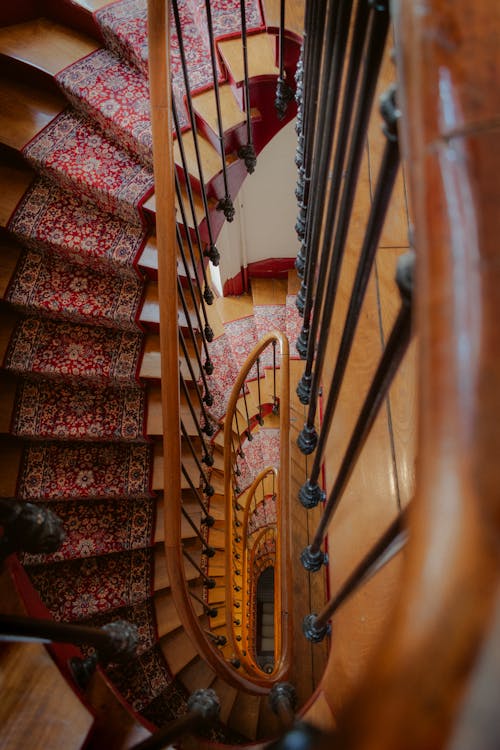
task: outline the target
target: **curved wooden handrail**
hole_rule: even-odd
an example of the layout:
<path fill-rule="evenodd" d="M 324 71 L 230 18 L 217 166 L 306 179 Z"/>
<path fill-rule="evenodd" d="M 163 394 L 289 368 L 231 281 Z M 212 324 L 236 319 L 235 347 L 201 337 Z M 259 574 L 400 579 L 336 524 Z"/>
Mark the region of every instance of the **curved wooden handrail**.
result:
<path fill-rule="evenodd" d="M 237 672 L 223 658 L 208 639 L 194 610 L 184 572 L 181 537 L 181 456 L 178 331 L 177 272 L 177 258 L 172 249 L 176 247 L 175 231 L 174 164 L 172 139 L 171 86 L 168 71 L 169 49 L 169 3 L 164 0 L 148 0 L 149 50 L 149 71 L 156 202 L 161 208 L 156 215 L 156 224 L 158 248 L 158 280 L 160 304 L 160 333 L 162 376 L 162 397 L 164 452 L 164 485 L 167 490 L 164 507 L 164 518 L 166 559 L 173 599 L 182 624 L 201 657 L 229 684 L 246 692 L 262 695 L 269 692 L 270 685 L 250 680 Z"/>
<path fill-rule="evenodd" d="M 289 410 L 289 346 L 287 337 L 276 330 L 264 336 L 249 354 L 235 382 L 228 403 L 224 431 L 224 470 L 226 513 L 226 549 L 230 550 L 232 546 L 232 532 L 234 516 L 231 475 L 232 463 L 232 445 L 231 441 L 233 418 L 241 391 L 251 369 L 262 352 L 274 341 L 280 344 L 281 363 L 280 368 L 280 458 L 277 513 L 278 522 L 280 555 L 275 570 L 275 588 L 281 591 L 281 601 L 279 626 L 274 629 L 282 640 L 278 643 L 280 650 L 275 670 L 268 679 L 255 678 L 261 684 L 266 684 L 270 687 L 273 681 L 285 679 L 290 668 L 292 647 L 291 574 L 291 552 L 289 479 L 290 465 L 289 438 L 290 421 Z M 234 598 L 232 580 L 227 580 L 226 585 L 226 600 L 229 604 L 229 610 L 233 610 Z M 238 651 L 232 628 L 228 632 L 233 650 Z"/>
<path fill-rule="evenodd" d="M 483 644 L 491 629 L 500 580 L 500 534 L 498 441 L 500 418 L 500 330 L 498 316 L 500 209 L 500 90 L 498 86 L 500 25 L 500 5 L 494 0 L 479 3 L 400 0 L 396 5 L 397 65 L 402 88 L 400 102 L 416 232 L 417 274 L 416 323 L 419 336 L 419 378 L 420 394 L 417 490 L 409 521 L 411 535 L 403 565 L 401 593 L 387 627 L 387 637 L 371 662 L 362 685 L 343 718 L 340 746 L 360 750 L 435 750 L 449 746 Z M 499 726 L 484 725 L 478 715 L 465 747 L 499 746 Z M 498 671 L 494 688 L 498 690 Z"/>

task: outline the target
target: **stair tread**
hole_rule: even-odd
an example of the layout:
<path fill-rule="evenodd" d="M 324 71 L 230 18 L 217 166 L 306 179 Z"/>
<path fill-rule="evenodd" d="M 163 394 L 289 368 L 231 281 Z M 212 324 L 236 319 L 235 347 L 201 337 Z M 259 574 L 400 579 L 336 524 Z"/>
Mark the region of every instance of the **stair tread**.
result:
<path fill-rule="evenodd" d="M 0 238 L 0 298 L 3 298 L 7 290 L 9 283 L 13 276 L 18 262 L 23 251 L 21 246 L 9 236 L 2 235 Z M 3 356 L 4 352 L 0 352 L 0 361 L 3 361 Z"/>
<path fill-rule="evenodd" d="M 257 726 L 259 718 L 260 696 L 250 695 L 240 691 L 236 697 L 228 721 L 228 725 L 250 739 L 255 741 L 257 734 Z"/>
<path fill-rule="evenodd" d="M 52 120 L 65 108 L 66 104 L 64 97 L 51 91 L 45 90 L 40 87 L 29 86 L 13 79 L 4 78 L 0 82 L 0 142 L 14 149 L 20 150 Z"/>
<path fill-rule="evenodd" d="M 216 693 L 219 698 L 220 704 L 220 719 L 223 724 L 227 723 L 237 696 L 238 694 L 238 690 L 225 682 L 222 678 L 217 677 L 210 686 Z"/>
<path fill-rule="evenodd" d="M 19 61 L 25 62 L 41 70 L 53 75 L 95 50 L 100 46 L 89 37 L 75 30 L 44 18 L 38 18 L 33 20 L 11 26 L 0 28 L 0 52 Z"/>
<path fill-rule="evenodd" d="M 174 601 L 171 591 L 168 588 L 155 593 L 154 601 L 158 631 L 159 636 L 162 637 L 182 626 Z M 195 612 L 199 615 L 203 614 L 203 609 L 200 603 L 193 599 L 193 605 Z M 201 588 L 196 592 L 201 595 Z"/>
<path fill-rule="evenodd" d="M 217 175 L 222 171 L 222 162 L 220 154 L 202 134 L 198 132 L 198 147 L 202 163 L 204 181 L 206 186 Z M 182 133 L 182 140 L 188 173 L 199 183 L 199 174 L 193 135 L 191 129 Z M 178 141 L 174 139 L 174 160 L 177 165 L 182 168 L 182 160 Z M 226 157 L 226 165 L 231 164 L 236 158 L 230 155 Z M 190 205 L 186 203 L 186 208 Z"/>
<path fill-rule="evenodd" d="M 197 658 L 181 670 L 178 675 L 179 678 L 190 694 L 196 689 L 209 687 L 215 676 L 213 669 L 205 662 L 201 658 Z"/>
<path fill-rule="evenodd" d="M 219 94 L 222 117 L 225 132 L 236 127 L 246 122 L 246 115 L 239 106 L 234 96 L 229 84 L 221 84 L 219 87 Z M 209 89 L 201 93 L 195 94 L 192 98 L 193 107 L 195 111 L 215 133 L 218 133 L 218 125 L 216 104 L 214 90 Z"/>
<path fill-rule="evenodd" d="M 264 33 L 248 35 L 247 41 L 249 74 L 249 78 L 264 76 L 276 76 L 280 73 L 275 62 L 275 37 Z M 237 83 L 244 81 L 244 69 L 241 37 L 231 39 L 224 40 L 218 43 L 218 48 L 229 71 L 231 78 Z"/>
<path fill-rule="evenodd" d="M 195 645 L 183 629 L 179 629 L 160 639 L 160 646 L 165 657 L 170 670 L 174 677 L 197 656 L 197 651 Z"/>

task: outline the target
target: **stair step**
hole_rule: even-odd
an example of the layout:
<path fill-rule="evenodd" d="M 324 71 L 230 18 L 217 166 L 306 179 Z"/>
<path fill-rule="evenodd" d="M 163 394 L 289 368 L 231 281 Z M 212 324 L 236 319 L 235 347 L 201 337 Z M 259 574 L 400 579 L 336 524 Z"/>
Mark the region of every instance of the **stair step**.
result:
<path fill-rule="evenodd" d="M 164 655 L 172 675 L 175 676 L 197 656 L 197 650 L 190 638 L 184 630 L 181 628 L 160 639 L 160 646 Z"/>
<path fill-rule="evenodd" d="M 3 643 L 0 647 L 0 665 L 2 676 L 2 700 L 0 704 L 0 743 L 3 748 L 40 747 L 65 748 L 65 750 L 78 750 L 83 747 L 93 724 L 93 715 L 77 697 L 76 693 L 63 677 L 44 646 L 34 643 Z"/>
<path fill-rule="evenodd" d="M 154 602 L 158 632 L 160 638 L 180 628 L 182 624 L 176 608 L 174 602 L 172 594 L 168 589 L 155 592 Z M 193 605 L 195 612 L 200 616 L 203 612 L 203 608 L 197 601 L 193 600 Z M 195 588 L 194 591 L 201 596 L 201 588 Z"/>
<path fill-rule="evenodd" d="M 220 704 L 220 721 L 224 724 L 226 724 L 230 715 L 238 693 L 237 689 L 229 685 L 221 678 L 217 677 L 210 686 L 216 693 L 219 698 Z"/>
<path fill-rule="evenodd" d="M 278 76 L 279 71 L 275 63 L 275 37 L 264 33 L 248 35 L 247 42 L 249 73 L 249 78 Z M 245 77 L 244 72 L 242 44 L 241 37 L 219 41 L 218 48 L 228 70 L 231 80 L 237 84 L 242 83 Z"/>
<path fill-rule="evenodd" d="M 89 37 L 75 30 L 44 18 L 39 18 L 24 23 L 0 28 L 0 53 L 17 60 L 28 64 L 51 75 L 55 74 L 94 51 L 100 46 Z"/>
<path fill-rule="evenodd" d="M 198 147 L 202 163 L 203 175 L 205 185 L 207 188 L 209 184 L 222 170 L 222 162 L 221 155 L 207 139 L 200 133 L 198 133 Z M 187 129 L 182 135 L 182 143 L 188 172 L 198 189 L 200 188 L 199 172 L 197 164 L 196 153 L 192 131 Z M 176 139 L 174 141 L 174 160 L 179 170 L 183 169 L 180 146 Z M 226 166 L 234 162 L 237 157 L 231 154 L 226 156 Z M 189 214 L 189 202 L 184 203 Z M 184 179 L 182 170 L 180 178 Z"/>
<path fill-rule="evenodd" d="M 155 533 L 154 542 L 163 542 L 165 537 L 164 520 L 164 498 L 161 494 L 157 501 L 155 529 Z M 200 527 L 201 517 L 201 510 L 198 504 L 194 502 L 184 502 L 183 505 L 197 527 Z M 183 540 L 193 539 L 195 535 L 192 528 L 183 515 L 181 522 L 181 536 Z"/>
<path fill-rule="evenodd" d="M 154 590 L 157 592 L 170 587 L 170 582 L 166 562 L 164 545 L 160 543 L 155 546 L 154 551 Z M 199 576 L 198 572 L 188 560 L 185 560 L 184 568 L 187 581 L 188 580 L 196 580 Z M 191 537 L 194 533 L 191 529 Z"/>
<path fill-rule="evenodd" d="M 197 689 L 209 687 L 214 680 L 215 674 L 212 668 L 204 661 L 200 658 L 197 658 L 185 667 L 179 672 L 178 676 L 188 692 L 191 693 Z"/>
<path fill-rule="evenodd" d="M 236 128 L 246 123 L 246 115 L 237 103 L 229 84 L 221 84 L 219 87 L 219 97 L 223 123 L 225 133 Z M 211 88 L 201 93 L 195 94 L 192 98 L 193 107 L 195 112 L 201 119 L 212 131 L 218 137 L 218 128 L 217 111 L 214 90 Z"/>
<path fill-rule="evenodd" d="M 259 717 L 260 701 L 260 696 L 250 695 L 240 691 L 235 699 L 228 722 L 229 727 L 239 732 L 250 740 L 255 740 L 257 736 L 257 726 Z"/>
<path fill-rule="evenodd" d="M 258 727 L 257 737 L 259 737 L 268 739 L 277 737 L 282 735 L 283 731 L 281 722 L 274 713 L 269 705 L 267 697 L 265 697 L 260 700 Z"/>
<path fill-rule="evenodd" d="M 39 87 L 30 86 L 12 79 L 8 80 L 4 78 L 0 83 L 0 142 L 13 149 L 20 150 L 60 113 L 64 110 L 66 103 L 63 96 Z"/>

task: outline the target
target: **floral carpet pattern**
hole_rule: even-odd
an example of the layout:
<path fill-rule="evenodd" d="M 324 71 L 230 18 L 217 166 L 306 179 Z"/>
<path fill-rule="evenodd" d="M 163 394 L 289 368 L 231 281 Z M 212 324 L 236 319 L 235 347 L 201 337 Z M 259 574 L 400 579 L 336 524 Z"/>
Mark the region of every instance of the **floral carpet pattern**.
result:
<path fill-rule="evenodd" d="M 300 359 L 296 349 L 296 342 L 302 330 L 303 320 L 298 311 L 296 305 L 296 295 L 287 295 L 286 306 L 286 334 L 289 340 L 290 348 L 290 359 Z"/>
<path fill-rule="evenodd" d="M 22 474 L 19 482 L 18 495 L 23 500 L 93 499 L 108 498 L 150 497 L 150 482 L 151 452 L 148 444 L 51 442 L 44 441 L 39 443 L 28 443 L 24 453 Z"/>
<path fill-rule="evenodd" d="M 30 565 L 75 559 L 82 559 L 148 547 L 152 538 L 155 503 L 153 499 L 125 500 L 109 499 L 105 501 L 89 500 L 81 502 L 59 501 L 44 505 L 52 510 L 61 519 L 67 536 L 58 551 L 44 555 L 25 554 L 23 559 L 25 564 Z"/>
<path fill-rule="evenodd" d="M 131 268 L 145 243 L 146 231 L 140 226 L 123 221 L 63 191 L 46 178 L 38 178 L 33 182 L 10 219 L 8 226 L 9 231 L 26 247 L 46 249 L 76 262 L 85 263 L 86 267 L 93 266 L 102 269 L 103 265 L 110 266 L 117 272 L 131 273 Z"/>
<path fill-rule="evenodd" d="M 60 378 L 89 379 L 101 382 L 114 381 L 124 384 L 134 382 L 137 374 L 142 347 L 142 335 L 137 331 L 125 331 L 95 326 L 86 326 L 64 321 L 57 321 L 44 318 L 29 317 L 21 319 L 11 338 L 3 366 L 9 371 L 20 374 L 30 373 L 51 378 Z"/>
<path fill-rule="evenodd" d="M 108 139 L 87 119 L 67 109 L 48 124 L 24 149 L 23 154 L 33 167 L 78 197 L 98 206 L 103 211 L 111 213 L 133 224 L 141 224 L 142 219 L 139 207 L 151 194 L 154 184 L 153 174 L 126 151 L 118 147 Z M 74 159 L 75 152 L 80 156 Z"/>
<path fill-rule="evenodd" d="M 77 263 L 67 261 L 39 250 L 26 250 L 19 264 L 6 296 L 7 301 L 23 310 L 79 322 L 113 326 L 125 329 L 137 330 L 136 319 L 143 293 L 143 285 L 137 277 L 106 275 Z"/>
<path fill-rule="evenodd" d="M 145 413 L 145 392 L 140 388 L 122 388 L 90 385 L 86 386 L 76 383 L 24 380 L 18 388 L 16 412 L 12 428 L 13 435 L 44 439 L 85 440 L 135 440 L 142 439 Z"/>

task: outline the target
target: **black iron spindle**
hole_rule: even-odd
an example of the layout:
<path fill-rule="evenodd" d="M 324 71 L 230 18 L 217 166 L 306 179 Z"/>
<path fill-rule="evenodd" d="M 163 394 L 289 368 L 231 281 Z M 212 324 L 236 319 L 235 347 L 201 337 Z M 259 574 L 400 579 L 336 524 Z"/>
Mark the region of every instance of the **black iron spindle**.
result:
<path fill-rule="evenodd" d="M 344 187 L 342 194 L 327 281 L 323 308 L 324 312 L 313 372 L 316 332 L 318 330 L 321 311 L 317 301 L 315 308 L 308 340 L 306 369 L 297 389 L 300 400 L 304 403 L 309 403 L 308 417 L 303 430 L 298 439 L 298 444 L 303 453 L 311 453 L 316 444 L 311 436 L 316 414 L 319 386 L 338 283 L 350 220 L 372 102 L 382 58 L 389 25 L 389 15 L 387 5 L 382 2 L 373 7 L 368 39 L 368 46 L 353 127 L 353 132 L 350 144 Z M 329 237 L 325 230 L 325 242 L 329 244 Z M 326 221 L 329 226 L 331 218 L 329 214 Z"/>
<path fill-rule="evenodd" d="M 260 426 L 264 425 L 264 421 L 262 411 L 261 387 L 260 378 L 260 357 L 257 357 L 256 363 L 257 371 L 257 377 L 258 399 L 258 411 L 257 420 Z"/>
<path fill-rule="evenodd" d="M 296 189 L 296 195 L 300 208 L 297 224 L 304 222 L 304 238 L 296 260 L 296 268 L 300 276 L 308 276 L 309 257 L 318 245 L 314 240 L 318 232 L 316 226 L 322 214 L 327 185 L 328 161 L 335 125 L 336 111 L 349 24 L 352 0 L 341 0 L 341 3 L 333 3 L 318 2 L 316 11 L 313 16 L 311 34 L 313 38 L 322 37 L 324 28 L 324 60 L 329 62 L 320 76 L 322 45 L 313 45 L 309 54 L 307 80 L 309 85 L 304 118 L 303 132 L 299 137 L 297 152 L 297 161 L 301 162 Z M 297 306 L 302 313 L 302 298 L 299 291 Z M 311 237 L 311 230 L 314 225 L 315 233 Z M 323 163 L 321 159 L 327 159 L 327 164 Z M 312 211 L 308 210 L 308 205 L 312 205 Z"/>
<path fill-rule="evenodd" d="M 179 329 L 181 345 L 191 378 L 195 388 L 199 401 L 204 423 L 202 430 L 207 436 L 211 436 L 214 434 L 215 430 L 214 426 L 210 422 L 208 414 L 205 407 L 205 402 L 202 396 L 198 382 L 193 369 L 181 330 Z"/>
<path fill-rule="evenodd" d="M 190 596 L 199 603 L 202 607 L 205 613 L 209 618 L 213 618 L 217 617 L 218 613 L 217 609 L 211 607 L 205 602 L 196 594 L 193 591 L 189 590 Z"/>
<path fill-rule="evenodd" d="M 52 553 L 59 549 L 67 536 L 61 520 L 53 511 L 41 507 L 32 503 L 20 502 L 10 498 L 0 498 L 0 523 L 3 532 L 0 538 L 0 565 L 10 555 L 15 552 L 22 551 L 35 554 L 42 553 Z"/>
<path fill-rule="evenodd" d="M 184 556 L 197 571 L 202 579 L 203 580 L 203 584 L 207 589 L 211 589 L 215 588 L 216 584 L 215 579 L 211 578 L 204 572 L 200 566 L 187 551 L 183 546 L 182 552 Z"/>
<path fill-rule="evenodd" d="M 213 364 L 211 360 L 206 338 L 203 330 L 201 327 L 201 320 L 195 304 L 195 314 L 199 328 L 199 332 L 202 340 L 202 345 L 205 352 L 205 362 L 203 365 L 203 369 L 209 376 L 213 371 Z M 196 338 L 185 296 L 183 287 L 178 277 L 177 284 L 178 294 L 183 310 L 187 326 L 189 330 L 191 338 L 196 343 Z"/>
<path fill-rule="evenodd" d="M 196 241 L 200 258 L 204 283 L 204 289 L 203 294 L 207 304 L 212 304 L 214 299 L 213 293 L 209 285 L 205 265 L 202 259 L 206 255 L 202 246 L 201 237 L 197 220 L 190 174 L 189 173 L 182 135 L 179 124 L 174 98 L 173 101 L 173 117 L 175 125 L 176 136 L 181 157 L 181 162 L 189 205 L 192 218 Z M 193 249 L 191 241 L 190 252 L 194 268 L 196 268 Z M 191 240 L 188 224 L 184 218 L 184 223 L 186 234 Z M 219 258 L 215 258 L 214 265 L 219 265 Z"/>
<path fill-rule="evenodd" d="M 211 559 L 215 554 L 215 549 L 212 547 L 206 544 L 205 540 L 202 534 L 196 525 L 191 518 L 189 514 L 184 507 L 181 506 L 181 512 L 184 517 L 188 522 L 191 527 L 202 544 L 202 548 L 201 553 Z"/>
<path fill-rule="evenodd" d="M 276 356 L 276 342 L 274 339 L 272 342 L 272 349 L 273 371 L 273 404 L 272 411 L 275 416 L 279 413 L 279 398 L 277 397 L 276 380 L 276 371 L 277 367 Z"/>
<path fill-rule="evenodd" d="M 203 329 L 205 337 L 209 342 L 213 340 L 214 335 L 211 327 L 209 323 L 205 303 L 205 299 L 201 289 L 195 265 L 193 265 L 197 287 L 200 293 L 197 296 L 188 262 L 185 251 L 179 224 L 176 224 L 176 233 L 178 245 L 188 285 L 193 301 L 194 307 L 198 310 L 198 301 L 201 306 L 204 320 L 204 325 Z M 175 179 L 176 189 L 182 220 L 185 226 L 186 219 L 180 189 L 177 173 L 175 173 Z M 186 226 L 186 233 L 189 252 L 194 263 L 194 257 L 191 239 L 188 230 Z M 201 329 L 201 318 L 198 311 L 198 317 L 200 321 L 200 331 Z"/>
<path fill-rule="evenodd" d="M 184 394 L 192 417 L 194 422 L 197 433 L 203 448 L 202 462 L 209 466 L 213 465 L 214 460 L 210 453 L 209 449 L 207 445 L 196 414 L 192 405 L 189 393 L 184 379 L 181 374 L 180 379 L 181 388 Z"/>
<path fill-rule="evenodd" d="M 177 0 L 172 0 L 172 7 L 178 42 L 179 52 L 183 74 L 184 85 L 186 93 L 186 98 L 198 170 L 199 175 L 200 191 L 203 204 L 209 239 L 209 248 L 205 251 L 205 255 L 216 265 L 220 257 L 219 252 L 216 247 L 211 226 L 209 206 L 206 191 L 201 157 L 199 147 L 196 121 L 191 98 L 191 89 L 187 67 L 180 19 Z"/>
<path fill-rule="evenodd" d="M 409 252 L 399 258 L 396 277 L 402 300 L 399 312 L 364 401 L 332 488 L 324 509 L 323 514 L 311 544 L 302 551 L 301 560 L 305 569 L 313 571 L 318 570 L 327 560 L 326 554 L 320 549 L 329 524 L 341 499 L 346 485 L 372 426 L 410 342 L 411 330 L 411 304 L 413 280 L 414 253 Z"/>
<path fill-rule="evenodd" d="M 303 632 L 307 639 L 315 643 L 322 641 L 330 631 L 330 620 L 339 608 L 348 597 L 381 570 L 405 545 L 408 539 L 408 530 L 403 526 L 404 512 L 393 521 L 369 552 L 356 567 L 335 596 L 327 603 L 319 614 L 310 614 L 305 617 L 303 623 Z"/>
<path fill-rule="evenodd" d="M 192 342 L 196 360 L 204 392 L 202 397 L 204 404 L 210 407 L 213 403 L 213 398 L 210 392 L 206 378 L 205 372 L 201 362 L 200 354 L 196 338 L 193 338 Z M 190 357 L 188 355 L 188 347 L 183 333 L 181 328 L 179 328 L 179 336 L 184 355 L 188 364 L 188 368 L 193 379 L 197 381 L 198 379 L 195 377 L 194 370 Z"/>
<path fill-rule="evenodd" d="M 215 491 L 199 459 L 192 441 L 188 433 L 187 432 L 183 422 L 181 420 L 181 431 L 184 440 L 187 444 L 202 478 L 204 484 L 203 493 L 210 497 L 215 493 Z"/>
<path fill-rule="evenodd" d="M 353 4 L 353 0 L 342 0 L 337 10 L 333 9 L 329 17 L 329 24 L 335 23 L 334 39 L 329 44 L 332 57 L 326 56 L 325 60 L 332 60 L 323 77 L 320 93 L 320 102 L 316 132 L 309 136 L 309 140 L 313 139 L 307 155 L 311 178 L 310 186 L 312 210 L 307 212 L 305 238 L 297 257 L 302 259 L 305 268 L 302 284 L 297 296 L 296 304 L 300 314 L 304 313 L 306 298 L 311 296 L 315 281 L 317 260 L 326 198 L 328 190 L 328 176 L 333 146 L 343 68 L 347 47 L 349 27 Z M 353 41 L 359 30 L 358 23 L 354 24 Z M 321 272 L 318 276 L 318 283 L 322 282 Z M 351 65 L 355 56 L 351 53 L 350 60 Z M 358 17 L 360 7 L 365 4 L 361 3 L 358 7 Z"/>
<path fill-rule="evenodd" d="M 194 497 L 196 501 L 200 507 L 204 516 L 200 522 L 208 527 L 212 527 L 215 523 L 215 519 L 209 514 L 209 511 L 202 498 L 201 497 L 199 492 L 186 469 L 182 463 L 181 467 L 182 473 L 189 485 Z"/>
<path fill-rule="evenodd" d="M 211 7 L 210 0 L 205 0 L 205 7 L 207 19 L 207 25 L 211 57 L 211 61 L 216 107 L 218 130 L 218 136 L 220 148 L 224 189 L 225 195 L 219 201 L 217 205 L 217 210 L 223 211 L 225 217 L 228 222 L 233 222 L 235 211 L 229 191 L 225 153 L 225 144 L 223 123 L 220 102 L 220 97 L 216 54 Z"/>
<path fill-rule="evenodd" d="M 299 492 L 301 503 L 308 508 L 316 506 L 318 502 L 324 499 L 324 494 L 318 483 L 323 456 L 354 337 L 376 252 L 399 166 L 399 150 L 397 134 L 397 123 L 398 113 L 395 100 L 395 87 L 391 87 L 382 100 L 381 108 L 386 122 L 384 129 L 387 139 L 379 172 L 373 200 L 360 254 L 355 278 L 353 285 L 334 371 L 323 415 L 320 435 L 317 437 L 314 425 L 308 434 L 308 439 L 313 443 L 317 442 L 315 457 L 309 477 Z"/>
<path fill-rule="evenodd" d="M 285 40 L 285 0 L 280 0 L 280 21 L 278 42 L 279 50 L 279 74 L 277 84 L 275 102 L 275 108 L 279 119 L 282 120 L 286 115 L 289 103 L 293 100 L 294 96 L 293 92 L 286 80 L 285 75 L 284 62 Z"/>
<path fill-rule="evenodd" d="M 247 428 L 245 432 L 249 441 L 253 441 L 253 437 L 251 429 L 251 424 L 248 407 L 246 393 L 246 386 L 244 382 L 241 388 L 241 392 L 243 396 L 245 412 L 247 424 Z"/>
<path fill-rule="evenodd" d="M 239 148 L 238 153 L 239 158 L 243 159 L 248 173 L 251 174 L 255 171 L 256 163 L 256 154 L 253 142 L 253 136 L 251 118 L 251 111 L 249 81 L 248 53 L 247 46 L 247 36 L 246 15 L 245 0 L 240 0 L 240 9 L 242 34 L 241 38 L 242 44 L 244 71 L 244 96 L 246 119 L 246 128 L 247 142 Z"/>

